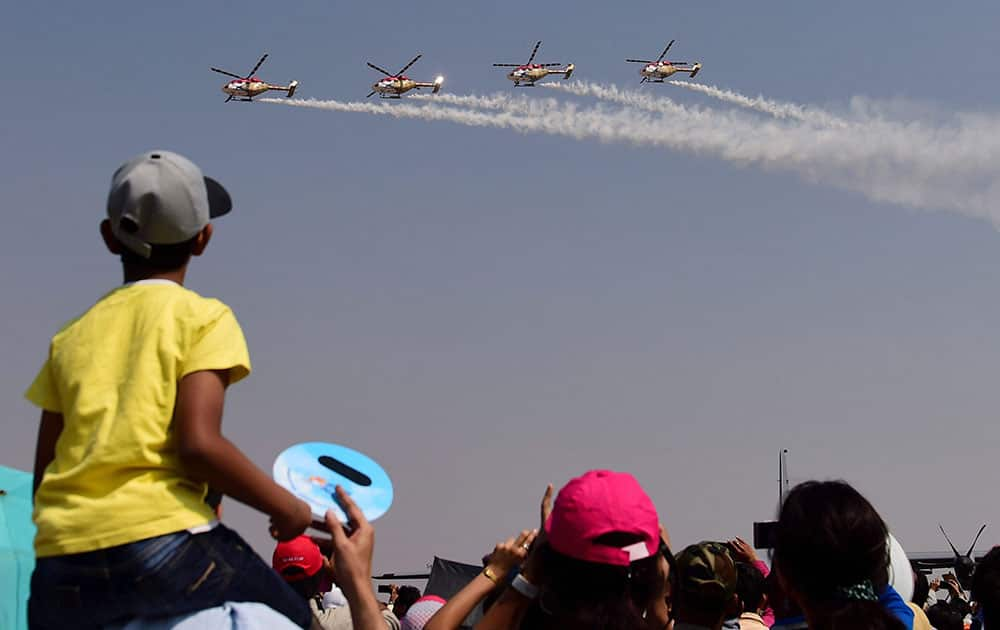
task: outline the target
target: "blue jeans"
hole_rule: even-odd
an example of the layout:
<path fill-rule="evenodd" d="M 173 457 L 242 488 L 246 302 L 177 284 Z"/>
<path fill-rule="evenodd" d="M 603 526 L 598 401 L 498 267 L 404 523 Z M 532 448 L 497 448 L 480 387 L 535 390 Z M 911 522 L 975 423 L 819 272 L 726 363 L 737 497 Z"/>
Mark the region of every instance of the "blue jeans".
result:
<path fill-rule="evenodd" d="M 209 532 L 194 534 L 184 531 L 90 552 L 37 559 L 32 579 L 28 609 L 29 627 L 33 629 L 94 628 L 132 618 L 173 616 L 220 605 L 224 602 L 260 602 L 281 613 L 303 628 L 309 627 L 312 615 L 308 604 L 233 531 L 220 524 Z"/>

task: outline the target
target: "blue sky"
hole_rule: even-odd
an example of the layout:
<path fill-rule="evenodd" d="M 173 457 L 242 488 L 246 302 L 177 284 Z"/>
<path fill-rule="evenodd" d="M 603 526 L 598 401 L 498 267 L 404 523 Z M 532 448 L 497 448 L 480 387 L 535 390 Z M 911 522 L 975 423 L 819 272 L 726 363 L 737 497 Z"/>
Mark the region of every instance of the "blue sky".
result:
<path fill-rule="evenodd" d="M 248 336 L 256 373 L 229 393 L 225 430 L 263 468 L 292 443 L 322 439 L 352 446 L 383 462 L 396 484 L 396 504 L 378 524 L 377 571 L 419 569 L 433 554 L 474 562 L 500 538 L 531 524 L 542 487 L 598 466 L 632 471 L 647 487 L 678 544 L 743 534 L 774 510 L 777 452 L 789 447 L 793 479 L 846 477 L 871 497 L 907 548 L 940 550 L 939 520 L 957 541 L 1000 516 L 987 494 L 996 482 L 1000 297 L 1000 239 L 988 221 L 879 203 L 789 174 L 727 163 L 710 156 L 425 122 L 222 102 L 224 78 L 207 70 L 212 65 L 243 73 L 264 51 L 272 55 L 258 74 L 276 83 L 298 78 L 302 97 L 359 100 L 377 77 L 364 61 L 395 69 L 420 52 L 413 78 L 446 77 L 445 90 L 460 95 L 510 89 L 492 62 L 519 62 L 541 38 L 540 61 L 575 62 L 577 78 L 638 88 L 637 68 L 621 60 L 657 54 L 671 37 L 677 57 L 705 64 L 697 80 L 749 94 L 843 109 L 853 96 L 924 105 L 936 111 L 996 112 L 999 8 L 993 3 L 697 3 L 679 7 L 653 3 L 316 3 L 9 3 L 0 9 L 0 40 L 7 90 L 0 121 L 7 224 L 0 234 L 3 294 L 0 463 L 30 469 L 38 414 L 20 396 L 41 363 L 50 334 L 120 279 L 116 260 L 103 251 L 97 233 L 110 175 L 120 161 L 157 146 L 187 154 L 232 191 L 236 211 L 221 222 L 207 256 L 192 265 L 189 286 L 232 304 Z M 226 517 L 265 554 L 270 552 L 265 518 L 231 504 Z M 726 108 L 670 86 L 645 86 L 684 103 Z M 987 528 L 981 547 L 998 542 L 997 532 Z"/>

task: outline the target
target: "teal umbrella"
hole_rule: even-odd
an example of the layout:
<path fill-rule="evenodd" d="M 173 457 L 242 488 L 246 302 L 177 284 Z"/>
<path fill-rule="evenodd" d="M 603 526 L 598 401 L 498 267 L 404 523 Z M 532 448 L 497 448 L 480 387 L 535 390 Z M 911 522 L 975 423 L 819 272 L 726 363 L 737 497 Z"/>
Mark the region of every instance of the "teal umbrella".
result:
<path fill-rule="evenodd" d="M 22 630 L 27 628 L 27 603 L 31 576 L 34 566 L 33 540 L 35 535 L 35 529 L 32 519 L 32 473 L 0 466 L 0 628 Z"/>

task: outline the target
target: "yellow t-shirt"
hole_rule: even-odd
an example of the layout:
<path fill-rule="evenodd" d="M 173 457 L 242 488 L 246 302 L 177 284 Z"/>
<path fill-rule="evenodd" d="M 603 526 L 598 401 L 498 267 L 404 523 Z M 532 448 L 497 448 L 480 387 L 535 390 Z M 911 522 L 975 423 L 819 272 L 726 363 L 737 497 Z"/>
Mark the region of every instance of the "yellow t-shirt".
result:
<path fill-rule="evenodd" d="M 35 549 L 38 557 L 72 554 L 111 547 L 210 523 L 215 515 L 203 501 L 207 485 L 186 477 L 177 456 L 172 421 L 178 382 L 186 375 L 201 370 L 229 370 L 229 384 L 240 380 L 251 372 L 246 340 L 231 310 L 223 302 L 203 297 L 172 282 L 155 280 L 126 285 L 107 294 L 84 314 L 68 324 L 52 338 L 48 359 L 25 395 L 35 406 L 64 415 L 64 428 L 56 444 L 55 457 L 45 472 L 34 503 Z"/>

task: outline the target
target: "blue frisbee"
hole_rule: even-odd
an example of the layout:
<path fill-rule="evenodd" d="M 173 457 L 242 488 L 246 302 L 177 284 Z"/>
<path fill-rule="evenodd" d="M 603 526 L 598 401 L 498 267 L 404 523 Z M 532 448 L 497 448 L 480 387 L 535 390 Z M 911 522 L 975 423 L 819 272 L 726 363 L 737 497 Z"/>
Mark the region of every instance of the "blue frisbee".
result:
<path fill-rule="evenodd" d="M 369 521 L 374 521 L 388 511 L 393 499 L 393 487 L 388 474 L 374 460 L 359 452 L 340 445 L 318 442 L 309 442 L 291 446 L 278 455 L 273 466 L 273 478 L 277 483 L 308 503 L 315 518 L 322 520 L 329 509 L 333 509 L 343 523 L 347 517 L 337 504 L 335 498 L 335 488 L 338 484 L 344 488 Z"/>

